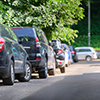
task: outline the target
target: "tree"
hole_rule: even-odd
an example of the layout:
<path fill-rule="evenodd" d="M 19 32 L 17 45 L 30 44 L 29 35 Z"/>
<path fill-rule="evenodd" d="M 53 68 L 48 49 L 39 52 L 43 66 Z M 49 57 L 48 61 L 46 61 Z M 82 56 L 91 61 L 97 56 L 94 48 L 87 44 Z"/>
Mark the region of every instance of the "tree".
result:
<path fill-rule="evenodd" d="M 7 13 L 2 15 L 2 17 L 4 20 L 3 24 L 4 23 L 10 26 L 31 26 L 33 25 L 41 27 L 45 32 L 48 39 L 57 38 L 61 39 L 59 40 L 64 40 L 70 43 L 71 40 L 73 42 L 74 37 L 77 37 L 77 34 L 75 34 L 79 31 L 71 29 L 71 25 L 77 24 L 78 20 L 79 20 L 83 19 L 84 15 L 84 13 L 83 15 L 84 9 L 80 6 L 82 5 L 81 0 L 33 0 L 2 0 L 4 5 L 6 5 L 10 7 L 11 8 L 7 9 Z"/>
<path fill-rule="evenodd" d="M 4 20 L 3 15 L 6 15 L 7 14 L 6 9 L 7 11 L 10 7 L 3 4 L 1 0 L 0 3 L 0 23 L 4 23 L 5 18 Z"/>

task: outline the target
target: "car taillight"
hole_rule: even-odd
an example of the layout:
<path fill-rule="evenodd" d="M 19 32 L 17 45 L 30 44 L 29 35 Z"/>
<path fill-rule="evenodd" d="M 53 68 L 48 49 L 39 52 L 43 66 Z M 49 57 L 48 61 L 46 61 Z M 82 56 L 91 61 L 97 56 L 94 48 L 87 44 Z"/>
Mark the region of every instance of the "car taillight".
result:
<path fill-rule="evenodd" d="M 71 54 L 75 54 L 75 51 L 71 51 Z"/>
<path fill-rule="evenodd" d="M 61 50 L 58 50 L 59 55 L 60 54 L 63 53 L 63 50 L 59 49 Z"/>
<path fill-rule="evenodd" d="M 22 27 L 12 27 L 12 29 L 22 29 Z"/>
<path fill-rule="evenodd" d="M 0 38 L 0 53 L 2 51 L 4 46 L 5 40 L 2 38 Z"/>
<path fill-rule="evenodd" d="M 36 60 L 41 60 L 41 58 L 36 58 Z"/>
<path fill-rule="evenodd" d="M 61 63 L 63 62 L 59 62 L 59 65 L 63 64 Z"/>
<path fill-rule="evenodd" d="M 96 52 L 93 52 L 93 56 L 95 53 Z"/>
<path fill-rule="evenodd" d="M 39 40 L 37 37 L 35 37 L 36 47 L 39 47 L 37 48 L 41 47 Z"/>

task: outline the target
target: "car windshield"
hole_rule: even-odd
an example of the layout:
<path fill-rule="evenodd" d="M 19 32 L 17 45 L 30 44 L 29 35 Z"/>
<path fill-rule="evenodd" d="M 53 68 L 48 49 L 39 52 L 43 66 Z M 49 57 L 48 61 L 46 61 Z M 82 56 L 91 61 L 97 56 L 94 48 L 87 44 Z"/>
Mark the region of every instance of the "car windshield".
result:
<path fill-rule="evenodd" d="M 17 36 L 21 41 L 34 41 L 35 40 L 34 35 L 34 30 L 31 28 L 24 28 L 20 29 L 13 29 L 13 30 Z"/>
<path fill-rule="evenodd" d="M 56 40 L 52 40 L 53 46 L 51 47 L 55 48 L 59 47 L 58 48 L 60 47 L 61 49 L 61 42 Z"/>

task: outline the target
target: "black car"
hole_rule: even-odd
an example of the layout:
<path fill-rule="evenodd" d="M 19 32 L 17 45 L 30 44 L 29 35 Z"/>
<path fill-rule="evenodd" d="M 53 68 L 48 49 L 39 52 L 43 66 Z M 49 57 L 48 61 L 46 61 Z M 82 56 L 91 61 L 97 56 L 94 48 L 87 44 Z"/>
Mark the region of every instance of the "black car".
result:
<path fill-rule="evenodd" d="M 52 46 L 56 54 L 56 68 L 60 68 L 61 73 L 65 73 L 65 53 L 62 47 L 61 43 L 58 39 L 54 39 L 53 41 L 52 39 Z"/>
<path fill-rule="evenodd" d="M 55 75 L 55 57 L 54 52 L 52 47 L 50 46 L 49 45 L 48 41 L 43 31 L 40 29 L 36 27 L 12 27 L 13 30 L 16 34 L 19 40 L 19 44 L 20 43 L 23 45 L 27 52 L 29 56 L 29 60 L 32 65 L 33 71 L 33 72 L 37 72 L 39 73 L 39 77 L 42 78 L 46 78 L 48 73 L 50 74 L 48 75 Z"/>
<path fill-rule="evenodd" d="M 6 25 L 0 24 L 0 79 L 3 79 L 3 83 L 6 85 L 12 85 L 14 84 L 15 76 L 16 74 L 16 77 L 20 82 L 29 81 L 31 77 L 31 65 L 28 60 L 28 55 L 23 47 L 18 43 L 18 39 L 14 32 L 13 32 L 11 28 L 7 27 Z"/>
<path fill-rule="evenodd" d="M 78 58 L 75 48 L 71 45 L 68 46 L 71 52 L 72 58 L 74 62 L 78 62 Z"/>

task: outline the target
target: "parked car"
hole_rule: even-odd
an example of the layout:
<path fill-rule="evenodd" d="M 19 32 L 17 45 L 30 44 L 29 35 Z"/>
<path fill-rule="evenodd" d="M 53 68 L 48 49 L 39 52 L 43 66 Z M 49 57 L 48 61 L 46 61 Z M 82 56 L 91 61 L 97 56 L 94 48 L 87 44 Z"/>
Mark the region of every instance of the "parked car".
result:
<path fill-rule="evenodd" d="M 68 57 L 68 50 L 66 50 L 66 49 L 63 44 L 62 46 L 65 53 L 65 66 L 68 67 L 69 66 Z"/>
<path fill-rule="evenodd" d="M 64 49 L 66 54 L 67 54 L 65 58 L 66 58 L 65 62 L 66 60 L 66 66 L 69 66 L 71 63 L 72 58 L 71 53 L 68 46 L 66 44 L 62 44 L 62 45 Z M 68 61 L 67 62 L 67 60 L 68 60 Z"/>
<path fill-rule="evenodd" d="M 31 69 L 32 71 L 31 65 L 28 60 L 28 55 L 23 47 L 18 43 L 18 39 L 14 32 L 13 33 L 12 29 L 5 25 L 1 24 L 0 25 L 0 78 L 3 79 L 3 83 L 6 85 L 13 85 L 13 83 L 14 85 L 15 75 L 17 79 L 21 82 L 24 81 L 22 82 L 26 81 L 25 82 L 30 80 L 31 76 Z"/>
<path fill-rule="evenodd" d="M 65 73 L 65 53 L 62 47 L 61 42 L 57 39 L 53 39 L 52 41 L 53 45 L 52 46 L 56 54 L 56 68 L 60 68 L 61 73 Z"/>
<path fill-rule="evenodd" d="M 77 53 L 78 57 L 78 60 L 82 60 L 91 61 L 92 59 L 96 59 L 97 57 L 95 50 L 91 47 L 76 47 L 75 49 Z"/>
<path fill-rule="evenodd" d="M 46 78 L 48 73 L 50 74 L 48 75 L 55 75 L 55 57 L 54 52 L 52 47 L 50 46 L 49 45 L 48 41 L 43 31 L 40 29 L 36 27 L 12 27 L 13 30 L 16 34 L 19 40 L 19 43 L 23 45 L 29 56 L 29 60 L 32 65 L 32 72 L 37 72 L 39 73 L 39 77 L 42 78 Z"/>
<path fill-rule="evenodd" d="M 78 58 L 75 48 L 71 45 L 67 46 L 69 47 L 72 57 L 72 58 L 74 62 L 78 62 Z"/>

